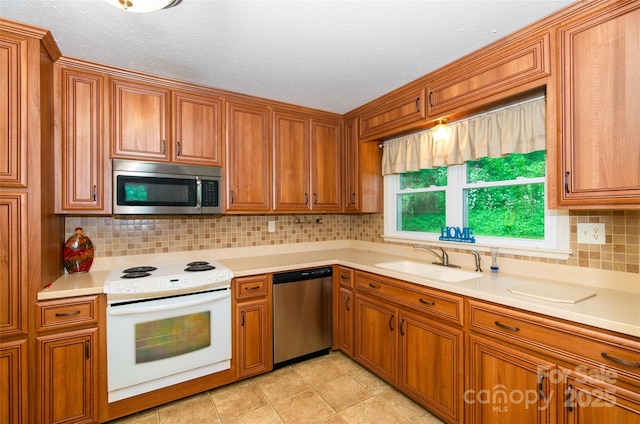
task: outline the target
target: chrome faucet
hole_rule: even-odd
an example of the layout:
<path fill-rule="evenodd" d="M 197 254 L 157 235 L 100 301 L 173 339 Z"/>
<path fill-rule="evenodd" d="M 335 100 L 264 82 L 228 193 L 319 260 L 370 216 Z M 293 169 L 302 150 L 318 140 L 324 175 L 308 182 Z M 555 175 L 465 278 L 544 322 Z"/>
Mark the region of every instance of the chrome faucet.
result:
<path fill-rule="evenodd" d="M 434 264 L 445 266 L 449 267 L 460 268 L 460 266 L 449 263 L 449 258 L 447 252 L 441 247 L 437 247 L 441 250 L 442 254 L 440 254 L 434 250 L 428 247 L 420 245 L 413 245 L 413 249 L 420 249 L 425 250 L 431 253 L 437 257 L 441 262 L 434 262 Z"/>
<path fill-rule="evenodd" d="M 475 258 L 476 272 L 483 272 L 481 268 L 481 257 L 478 251 L 471 251 L 471 254 L 473 254 Z"/>

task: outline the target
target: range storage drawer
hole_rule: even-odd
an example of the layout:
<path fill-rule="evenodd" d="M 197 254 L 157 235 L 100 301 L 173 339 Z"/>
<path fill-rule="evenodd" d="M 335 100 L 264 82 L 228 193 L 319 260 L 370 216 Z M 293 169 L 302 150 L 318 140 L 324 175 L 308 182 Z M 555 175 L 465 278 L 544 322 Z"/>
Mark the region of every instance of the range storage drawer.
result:
<path fill-rule="evenodd" d="M 62 299 L 42 302 L 38 302 L 37 306 L 38 310 L 37 331 L 52 330 L 58 330 L 68 327 L 86 324 L 96 324 L 98 320 L 97 296 L 89 296 L 85 297 L 77 297 L 72 300 Z"/>
<path fill-rule="evenodd" d="M 463 298 L 459 296 L 420 286 L 416 284 L 408 283 L 363 272 L 356 272 L 356 287 L 359 292 L 380 296 L 387 300 L 391 300 L 418 310 L 431 316 L 447 320 L 462 325 L 463 323 Z"/>

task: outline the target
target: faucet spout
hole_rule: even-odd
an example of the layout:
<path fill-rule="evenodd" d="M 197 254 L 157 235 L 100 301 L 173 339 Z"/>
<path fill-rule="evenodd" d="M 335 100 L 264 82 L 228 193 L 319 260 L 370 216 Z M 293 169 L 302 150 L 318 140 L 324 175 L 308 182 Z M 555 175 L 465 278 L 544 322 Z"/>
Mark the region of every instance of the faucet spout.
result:
<path fill-rule="evenodd" d="M 437 262 L 434 262 L 434 264 L 451 267 L 460 268 L 458 265 L 453 265 L 449 263 L 449 258 L 447 252 L 441 247 L 437 247 L 441 250 L 441 254 L 430 248 L 425 246 L 419 245 L 413 245 L 413 249 L 419 249 L 427 251 L 431 253 L 435 256 L 441 261 Z"/>
<path fill-rule="evenodd" d="M 474 271 L 479 272 L 483 272 L 481 268 L 481 257 L 478 251 L 471 251 L 471 254 L 473 254 L 475 258 L 476 270 Z"/>

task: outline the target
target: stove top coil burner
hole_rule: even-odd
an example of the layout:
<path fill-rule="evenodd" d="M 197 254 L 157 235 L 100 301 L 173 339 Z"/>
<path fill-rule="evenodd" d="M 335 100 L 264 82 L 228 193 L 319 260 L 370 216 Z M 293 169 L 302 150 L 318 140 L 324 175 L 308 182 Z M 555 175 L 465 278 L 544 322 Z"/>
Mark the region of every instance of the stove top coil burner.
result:
<path fill-rule="evenodd" d="M 126 274 L 131 273 L 146 273 L 157 270 L 157 268 L 152 266 L 139 266 L 137 267 L 130 268 L 123 270 L 125 271 L 121 271 Z"/>
<path fill-rule="evenodd" d="M 214 269 L 216 267 L 205 262 L 204 264 L 198 264 L 194 265 L 188 264 L 188 267 L 184 269 L 184 271 L 191 272 L 195 272 L 206 271 Z"/>
<path fill-rule="evenodd" d="M 205 265 L 209 265 L 209 262 L 203 261 L 195 261 L 187 264 L 188 267 L 197 266 Z"/>
<path fill-rule="evenodd" d="M 135 272 L 129 272 L 125 273 L 120 277 L 123 279 L 132 279 L 145 277 L 150 275 L 152 274 L 148 272 L 139 271 Z"/>

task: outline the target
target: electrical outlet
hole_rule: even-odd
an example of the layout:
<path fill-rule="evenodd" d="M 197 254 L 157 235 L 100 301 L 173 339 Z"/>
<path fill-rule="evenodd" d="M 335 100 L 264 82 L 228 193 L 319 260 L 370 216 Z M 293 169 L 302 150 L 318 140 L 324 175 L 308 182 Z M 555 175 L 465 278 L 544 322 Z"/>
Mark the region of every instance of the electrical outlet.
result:
<path fill-rule="evenodd" d="M 268 232 L 272 233 L 275 232 L 275 221 L 268 221 Z"/>
<path fill-rule="evenodd" d="M 605 223 L 577 223 L 578 243 L 591 244 L 605 244 L 606 240 L 605 227 Z"/>

